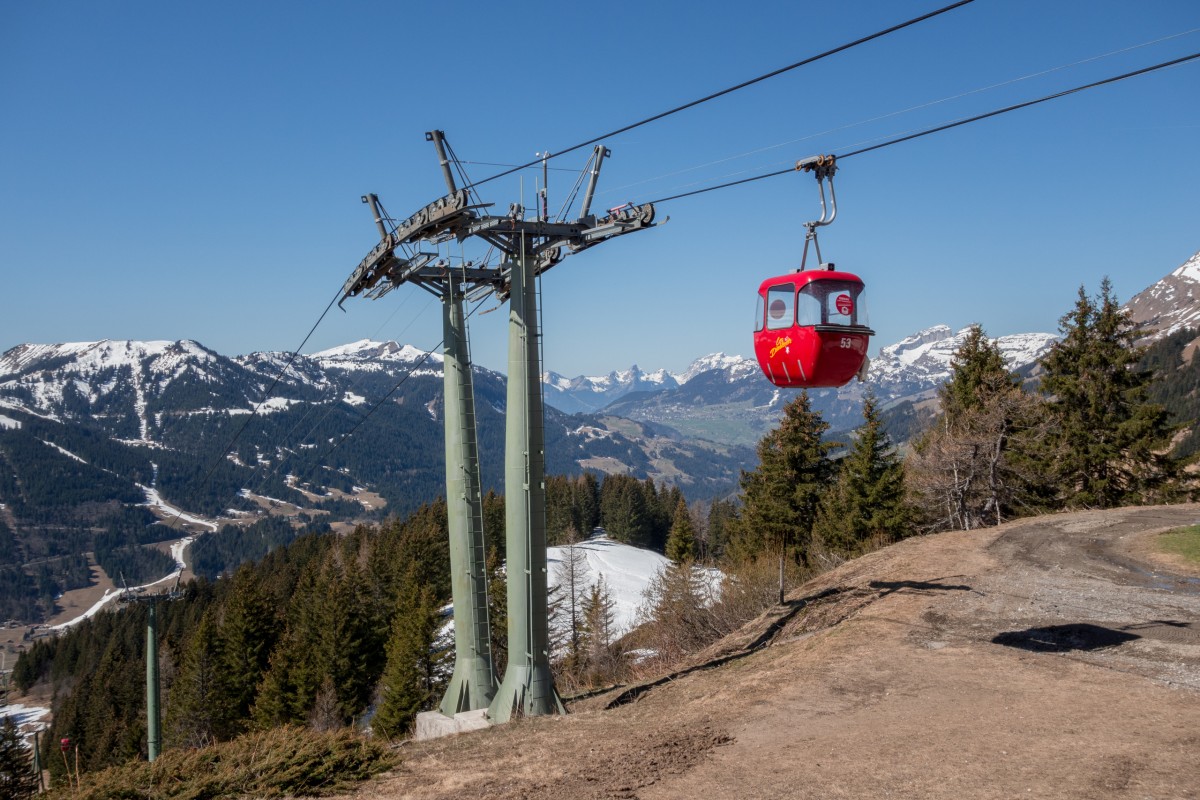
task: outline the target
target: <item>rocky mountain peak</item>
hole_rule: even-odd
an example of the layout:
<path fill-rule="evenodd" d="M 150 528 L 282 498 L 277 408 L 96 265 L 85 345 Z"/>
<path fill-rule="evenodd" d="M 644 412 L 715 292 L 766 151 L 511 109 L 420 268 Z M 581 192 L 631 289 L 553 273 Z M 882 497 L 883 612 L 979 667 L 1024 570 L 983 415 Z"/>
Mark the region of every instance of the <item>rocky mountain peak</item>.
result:
<path fill-rule="evenodd" d="M 1200 252 L 1199 251 L 1179 267 L 1157 282 L 1133 297 L 1125 306 L 1134 322 L 1146 333 L 1145 340 L 1152 340 L 1168 336 L 1184 328 L 1200 328 Z"/>

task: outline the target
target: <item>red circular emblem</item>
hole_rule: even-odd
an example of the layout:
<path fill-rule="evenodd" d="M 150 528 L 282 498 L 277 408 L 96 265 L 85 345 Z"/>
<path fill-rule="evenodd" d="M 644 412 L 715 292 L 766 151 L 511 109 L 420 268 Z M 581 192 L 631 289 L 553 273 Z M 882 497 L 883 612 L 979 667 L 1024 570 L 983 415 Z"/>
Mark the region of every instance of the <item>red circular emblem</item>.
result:
<path fill-rule="evenodd" d="M 783 317 L 787 310 L 787 306 L 782 300 L 776 299 L 771 302 L 769 306 L 769 313 L 772 318 L 777 320 Z"/>
<path fill-rule="evenodd" d="M 844 293 L 837 296 L 835 300 L 836 309 L 839 314 L 848 316 L 852 313 L 854 305 L 851 297 L 847 294 Z"/>

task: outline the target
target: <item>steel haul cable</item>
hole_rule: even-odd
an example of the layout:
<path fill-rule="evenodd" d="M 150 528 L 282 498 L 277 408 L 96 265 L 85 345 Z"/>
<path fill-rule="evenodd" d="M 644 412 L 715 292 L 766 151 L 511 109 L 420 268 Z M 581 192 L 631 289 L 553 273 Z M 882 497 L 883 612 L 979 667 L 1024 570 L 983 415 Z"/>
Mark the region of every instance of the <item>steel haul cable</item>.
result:
<path fill-rule="evenodd" d="M 952 4 L 810 57 L 676 107 L 550 154 L 547 158 L 553 158 L 570 153 L 608 138 L 640 127 L 764 81 L 768 79 L 845 51 L 935 17 L 968 4 L 975 0 L 960 0 Z M 539 158 L 480 180 L 465 187 L 469 189 L 542 163 L 543 159 Z"/>
<path fill-rule="evenodd" d="M 1193 54 L 1137 70 L 1090 83 L 1027 101 L 894 138 L 884 142 L 855 150 L 836 157 L 841 160 L 968 124 L 1071 95 L 1090 89 L 1124 80 L 1188 62 L 1200 58 L 1200 53 Z M 795 172 L 794 168 L 783 169 L 653 200 L 650 204 L 659 204 Z"/>

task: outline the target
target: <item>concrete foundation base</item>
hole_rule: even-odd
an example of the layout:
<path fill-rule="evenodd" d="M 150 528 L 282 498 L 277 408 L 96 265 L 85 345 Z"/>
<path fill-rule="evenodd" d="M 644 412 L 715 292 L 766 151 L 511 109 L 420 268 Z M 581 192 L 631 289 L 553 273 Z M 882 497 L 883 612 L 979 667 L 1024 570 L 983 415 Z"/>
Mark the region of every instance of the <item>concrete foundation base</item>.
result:
<path fill-rule="evenodd" d="M 451 717 L 436 711 L 418 713 L 416 718 L 415 739 L 419 741 L 443 737 L 469 731 L 478 730 L 489 727 L 491 723 L 487 715 L 487 708 L 470 711 L 460 712 Z"/>

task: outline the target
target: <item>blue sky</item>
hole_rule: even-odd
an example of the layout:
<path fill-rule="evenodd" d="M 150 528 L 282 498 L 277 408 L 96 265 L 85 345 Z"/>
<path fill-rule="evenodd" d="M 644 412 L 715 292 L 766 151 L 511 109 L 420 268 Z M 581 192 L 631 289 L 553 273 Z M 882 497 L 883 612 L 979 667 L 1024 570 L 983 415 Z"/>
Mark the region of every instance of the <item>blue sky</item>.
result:
<path fill-rule="evenodd" d="M 578 4 L 290 3 L 57 2 L 0 4 L 0 352 L 21 342 L 191 338 L 226 354 L 294 348 L 377 237 L 360 195 L 375 191 L 393 216 L 404 217 L 445 192 L 425 130 L 441 128 L 463 161 L 514 164 L 583 140 L 942 6 L 941 1 Z M 1193 63 L 847 160 L 837 176 L 840 218 L 820 235 L 823 255 L 867 280 L 875 349 L 928 325 L 981 323 L 991 335 L 1054 329 L 1082 283 L 1093 291 L 1106 273 L 1125 300 L 1200 250 L 1200 62 Z M 1200 4 L 1192 0 L 980 0 L 941 17 L 612 139 L 596 206 L 646 200 L 782 168 L 807 154 L 833 153 L 1200 51 Z M 748 355 L 755 290 L 762 279 L 798 265 L 805 221 L 819 213 L 814 180 L 791 175 L 662 205 L 668 224 L 568 258 L 543 281 L 546 367 L 572 376 L 638 365 L 682 370 L 695 357 L 718 351 Z M 434 347 L 441 338 L 439 309 L 423 291 L 407 287 L 375 302 L 356 298 L 328 316 L 305 349 L 311 351 L 367 337 Z M 477 363 L 504 369 L 505 311 L 475 316 L 472 332 Z M 534 193 L 532 171 L 481 187 L 498 209 Z M 582 151 L 556 160 L 550 182 L 551 206 L 562 201 L 586 155 Z M 502 168 L 468 162 L 472 179 Z"/>

